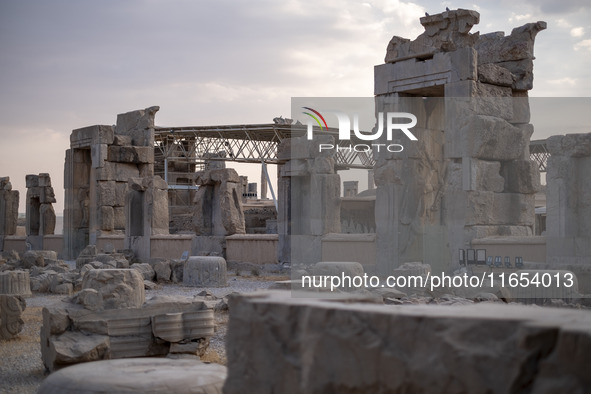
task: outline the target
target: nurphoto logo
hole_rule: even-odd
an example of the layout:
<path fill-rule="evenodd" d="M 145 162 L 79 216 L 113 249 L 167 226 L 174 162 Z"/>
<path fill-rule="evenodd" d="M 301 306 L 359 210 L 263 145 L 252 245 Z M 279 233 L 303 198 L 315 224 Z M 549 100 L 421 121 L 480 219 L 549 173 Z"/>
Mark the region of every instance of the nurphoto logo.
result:
<path fill-rule="evenodd" d="M 415 115 L 405 112 L 379 112 L 377 119 L 377 130 L 372 134 L 362 133 L 359 128 L 359 114 L 353 113 L 353 127 L 352 129 L 356 139 L 363 141 L 375 141 L 381 138 L 384 131 L 384 122 L 386 125 L 386 137 L 387 141 L 393 141 L 394 130 L 399 130 L 412 141 L 418 141 L 417 138 L 409 129 L 417 125 L 417 119 Z M 358 152 L 366 152 L 375 148 L 379 152 L 382 147 L 391 152 L 401 152 L 404 148 L 401 144 L 391 143 L 356 144 L 344 146 L 340 146 L 338 144 L 319 144 L 319 151 L 332 149 L 353 151 Z M 321 131 L 328 130 L 328 125 L 323 115 L 318 111 L 309 107 L 302 107 L 305 111 L 302 112 L 310 117 L 307 126 L 307 140 L 313 140 L 313 133 L 314 121 L 319 126 Z M 338 121 L 339 126 L 338 141 L 344 141 L 351 140 L 351 123 L 349 115 L 343 111 L 324 111 L 336 116 Z M 411 121 L 404 123 L 394 123 L 394 120 L 406 119 Z"/>

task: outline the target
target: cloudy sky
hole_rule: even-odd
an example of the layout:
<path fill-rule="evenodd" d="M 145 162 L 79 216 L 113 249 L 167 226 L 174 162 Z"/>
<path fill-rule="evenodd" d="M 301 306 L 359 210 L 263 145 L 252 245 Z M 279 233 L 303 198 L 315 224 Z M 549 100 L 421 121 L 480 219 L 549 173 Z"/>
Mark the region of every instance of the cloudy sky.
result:
<path fill-rule="evenodd" d="M 0 0 L 0 176 L 10 176 L 14 187 L 22 192 L 19 211 L 24 212 L 25 174 L 47 172 L 51 174 L 58 201 L 55 207 L 58 212 L 63 209 L 63 162 L 72 129 L 95 124 L 115 124 L 116 114 L 155 105 L 162 107 L 155 118 L 158 125 L 198 125 L 267 123 L 277 116 L 290 117 L 291 96 L 373 96 L 373 66 L 383 63 L 386 47 L 393 34 L 413 39 L 424 30 L 417 20 L 427 12 L 434 14 L 449 8 L 468 8 L 480 11 L 481 21 L 472 32 L 510 31 L 513 27 L 540 20 L 548 21 L 548 30 L 541 32 L 536 41 L 535 81 L 532 96 L 585 97 L 591 89 L 591 9 L 586 0 L 468 1 L 331 0 L 325 1 L 299 0 L 102 0 Z M 252 181 L 259 182 L 255 170 Z"/>

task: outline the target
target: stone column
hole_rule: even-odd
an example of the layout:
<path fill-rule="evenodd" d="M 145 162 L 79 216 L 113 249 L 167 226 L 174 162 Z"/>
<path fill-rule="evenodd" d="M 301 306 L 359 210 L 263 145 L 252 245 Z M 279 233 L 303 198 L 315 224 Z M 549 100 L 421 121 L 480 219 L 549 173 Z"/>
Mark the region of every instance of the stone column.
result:
<path fill-rule="evenodd" d="M 279 158 L 287 161 L 280 169 L 278 209 L 279 253 L 279 263 L 312 264 L 322 261 L 322 250 L 321 239 L 324 234 L 340 232 L 340 176 L 334 171 L 334 151 L 328 151 L 319 152 L 319 144 L 334 143 L 333 136 L 314 136 L 313 140 L 308 140 L 304 137 L 286 139 L 281 142 L 279 149 Z"/>
<path fill-rule="evenodd" d="M 151 236 L 158 235 L 169 234 L 168 188 L 166 182 L 159 176 L 154 177 L 138 178 L 131 178 L 129 181 L 125 206 L 126 212 L 125 241 L 125 248 L 131 249 L 140 260 L 146 261 L 150 258 L 151 252 Z"/>
<path fill-rule="evenodd" d="M 43 236 L 54 234 L 56 222 L 56 216 L 52 204 L 56 202 L 54 191 L 51 185 L 51 180 L 49 174 L 45 173 L 37 175 L 26 175 L 27 194 L 26 211 L 26 228 L 27 240 L 35 250 L 43 250 Z"/>
<path fill-rule="evenodd" d="M 16 234 L 16 230 L 18 218 L 19 192 L 15 190 L 13 191 L 9 177 L 0 177 L 0 251 L 3 251 L 4 237 L 7 236 Z"/>
<path fill-rule="evenodd" d="M 548 160 L 547 185 L 547 231 L 546 235 L 547 249 L 547 255 L 546 262 L 553 264 L 584 264 L 588 266 L 591 256 L 591 203 L 590 205 L 591 184 L 591 133 L 586 134 L 569 134 L 562 136 L 553 136 L 547 139 L 546 143 L 550 156 Z"/>

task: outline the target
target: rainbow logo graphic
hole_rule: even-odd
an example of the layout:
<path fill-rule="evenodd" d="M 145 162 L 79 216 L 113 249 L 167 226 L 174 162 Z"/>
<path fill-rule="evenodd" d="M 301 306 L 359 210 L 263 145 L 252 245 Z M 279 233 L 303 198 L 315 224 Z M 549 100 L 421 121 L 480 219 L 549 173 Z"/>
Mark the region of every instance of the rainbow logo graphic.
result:
<path fill-rule="evenodd" d="M 327 123 L 326 122 L 323 116 L 317 111 L 309 107 L 301 107 L 304 109 L 312 112 L 313 113 L 307 112 L 302 112 L 305 114 L 309 116 L 315 120 L 318 124 L 320 126 L 321 130 L 323 130 L 323 126 L 322 124 L 323 123 L 326 129 L 328 129 Z M 319 121 L 318 116 L 322 121 L 322 123 Z"/>

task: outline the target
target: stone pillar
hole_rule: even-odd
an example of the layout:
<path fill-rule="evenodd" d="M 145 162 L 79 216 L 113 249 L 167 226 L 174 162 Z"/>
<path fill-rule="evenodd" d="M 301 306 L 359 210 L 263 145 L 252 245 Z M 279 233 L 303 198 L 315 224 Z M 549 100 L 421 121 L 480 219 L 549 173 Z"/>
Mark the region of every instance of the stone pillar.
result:
<path fill-rule="evenodd" d="M 243 185 L 237 172 L 233 169 L 215 169 L 197 173 L 196 182 L 199 186 L 194 199 L 195 211 L 194 209 L 193 223 L 196 235 L 192 247 L 194 255 L 207 254 L 213 253 L 219 255 L 225 255 L 225 237 L 234 234 L 245 234 L 245 225 L 244 214 L 242 210 L 242 195 Z"/>
<path fill-rule="evenodd" d="M 9 177 L 0 177 L 0 251 L 3 250 L 4 237 L 8 235 L 15 235 L 17 226 L 18 216 L 19 192 L 15 190 L 13 192 Z"/>
<path fill-rule="evenodd" d="M 52 204 L 56 202 L 54 191 L 51 185 L 51 180 L 49 174 L 45 173 L 37 175 L 26 175 L 27 196 L 26 207 L 26 227 L 27 241 L 32 245 L 33 249 L 39 250 L 43 249 L 43 236 L 54 234 L 56 222 L 56 216 Z"/>
<path fill-rule="evenodd" d="M 417 117 L 417 125 L 412 129 L 419 141 L 410 141 L 403 134 L 387 141 L 384 134 L 381 143 L 403 143 L 404 151 L 400 153 L 381 152 L 376 155 L 375 178 L 377 187 L 376 212 L 378 269 L 384 274 L 390 274 L 392 269 L 406 262 L 419 261 L 430 264 L 435 272 L 451 270 L 458 259 L 458 249 L 469 249 L 472 239 L 500 235 L 532 235 L 534 222 L 534 194 L 540 185 L 536 164 L 529 160 L 529 139 L 533 130 L 529 120 L 528 90 L 532 88 L 533 46 L 536 34 L 547 26 L 544 22 L 531 23 L 515 29 L 506 38 L 502 32 L 480 35 L 469 33 L 471 27 L 479 22 L 479 14 L 475 11 L 458 9 L 420 18 L 426 31 L 413 41 L 395 36 L 389 43 L 384 64 L 375 67 L 376 112 L 409 112 Z"/>
<path fill-rule="evenodd" d="M 333 136 L 319 135 L 308 141 L 305 137 L 286 139 L 281 142 L 278 151 L 280 159 L 287 161 L 280 169 L 278 208 L 278 229 L 279 235 L 278 258 L 280 263 L 305 264 L 316 263 L 322 261 L 322 248 L 321 242 L 322 236 L 329 233 L 340 232 L 340 177 L 334 169 L 334 151 L 328 151 L 318 152 L 319 143 L 334 143 Z"/>
<path fill-rule="evenodd" d="M 267 177 L 266 177 L 264 165 L 261 165 L 261 180 L 260 185 L 261 183 L 261 188 L 260 199 L 262 200 L 266 200 L 267 198 Z"/>
<path fill-rule="evenodd" d="M 591 133 L 586 134 L 569 134 L 562 136 L 553 136 L 547 139 L 546 145 L 550 155 L 548 160 L 547 185 L 547 216 L 546 229 L 547 255 L 546 262 L 553 264 L 583 264 L 588 265 L 591 260 L 591 204 L 589 203 L 591 192 Z"/>
<path fill-rule="evenodd" d="M 143 261 L 149 259 L 151 255 L 151 235 L 158 235 L 169 234 L 168 188 L 166 183 L 159 175 L 154 177 L 138 178 L 129 178 L 125 208 L 126 225 L 125 228 L 125 248 L 131 249 L 139 259 Z"/>

